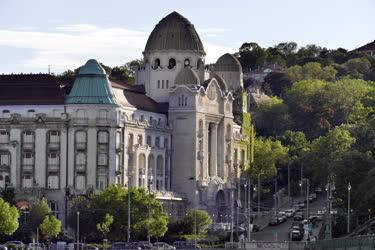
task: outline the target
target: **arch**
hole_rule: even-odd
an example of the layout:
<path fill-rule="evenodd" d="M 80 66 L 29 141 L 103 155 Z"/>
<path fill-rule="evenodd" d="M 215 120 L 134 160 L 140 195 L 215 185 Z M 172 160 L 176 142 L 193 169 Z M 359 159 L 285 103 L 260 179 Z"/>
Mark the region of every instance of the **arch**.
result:
<path fill-rule="evenodd" d="M 145 154 L 141 153 L 138 157 L 138 187 L 145 188 L 146 184 L 146 158 Z"/>
<path fill-rule="evenodd" d="M 173 69 L 176 65 L 176 60 L 174 58 L 170 58 L 169 61 L 168 65 L 168 69 Z"/>
<path fill-rule="evenodd" d="M 223 190 L 219 190 L 216 195 L 216 203 L 217 213 L 217 217 L 220 223 L 221 222 L 226 221 L 227 209 L 228 209 L 225 197 L 225 195 Z"/>
<path fill-rule="evenodd" d="M 153 69 L 158 69 L 156 68 L 160 67 L 161 63 L 160 64 L 160 59 L 158 58 L 157 57 L 154 61 L 153 65 Z"/>

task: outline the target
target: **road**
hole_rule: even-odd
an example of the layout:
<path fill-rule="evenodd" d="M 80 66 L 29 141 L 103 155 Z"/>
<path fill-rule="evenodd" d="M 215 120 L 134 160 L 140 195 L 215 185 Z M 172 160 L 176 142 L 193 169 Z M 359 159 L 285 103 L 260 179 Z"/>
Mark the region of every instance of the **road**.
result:
<path fill-rule="evenodd" d="M 251 240 L 260 241 L 288 241 L 289 239 L 289 231 L 291 227 L 293 220 L 293 218 L 287 218 L 289 219 L 285 222 L 281 224 L 274 226 L 268 226 L 259 232 L 255 232 L 251 234 Z M 316 214 L 318 210 L 320 210 L 324 207 L 326 199 L 324 194 L 320 194 L 314 202 L 310 203 L 309 202 L 309 206 L 310 214 Z M 317 236 L 316 233 L 317 235 L 318 230 L 313 230 L 314 235 Z M 282 210 L 287 209 L 287 207 L 279 209 Z M 301 199 L 303 198 L 299 199 L 297 200 L 303 200 Z"/>

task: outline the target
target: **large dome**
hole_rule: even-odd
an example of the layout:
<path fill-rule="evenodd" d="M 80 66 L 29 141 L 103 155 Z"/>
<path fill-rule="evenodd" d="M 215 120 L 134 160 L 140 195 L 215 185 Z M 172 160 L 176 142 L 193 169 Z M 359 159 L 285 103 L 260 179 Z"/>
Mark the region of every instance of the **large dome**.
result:
<path fill-rule="evenodd" d="M 186 50 L 198 52 L 198 53 L 205 54 L 204 50 L 203 45 L 194 27 L 190 22 L 190 21 L 178 13 L 173 11 L 172 13 L 163 18 L 155 27 L 148 39 L 145 49 L 144 53 L 147 52 L 165 50 Z"/>
<path fill-rule="evenodd" d="M 242 67 L 240 63 L 237 58 L 232 55 L 232 54 L 227 53 L 223 55 L 217 60 L 217 61 L 214 66 L 214 71 L 218 72 L 227 71 L 242 72 Z"/>

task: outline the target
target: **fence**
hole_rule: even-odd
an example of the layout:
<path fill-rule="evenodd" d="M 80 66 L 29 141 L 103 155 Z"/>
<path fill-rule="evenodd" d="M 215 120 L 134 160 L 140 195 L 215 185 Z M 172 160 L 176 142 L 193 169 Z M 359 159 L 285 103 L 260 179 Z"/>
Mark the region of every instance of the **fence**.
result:
<path fill-rule="evenodd" d="M 375 248 L 375 235 L 369 235 L 365 236 L 358 236 L 350 238 L 340 238 L 329 240 L 323 240 L 312 243 L 312 242 L 307 244 L 305 248 L 307 250 L 374 250 Z"/>
<path fill-rule="evenodd" d="M 225 248 L 228 249 L 237 249 L 256 250 L 304 250 L 306 245 L 304 242 L 286 242 L 288 241 L 282 242 L 262 242 L 259 241 L 255 242 L 234 242 L 232 243 L 228 242 L 225 244 Z"/>

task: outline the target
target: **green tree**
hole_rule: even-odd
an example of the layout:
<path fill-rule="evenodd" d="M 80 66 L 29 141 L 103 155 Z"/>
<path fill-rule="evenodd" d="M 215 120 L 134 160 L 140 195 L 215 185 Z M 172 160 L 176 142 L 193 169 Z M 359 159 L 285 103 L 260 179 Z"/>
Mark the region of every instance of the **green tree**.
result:
<path fill-rule="evenodd" d="M 264 49 L 261 47 L 256 43 L 252 42 L 248 43 L 244 43 L 239 49 L 239 59 L 244 69 L 255 69 L 257 65 L 257 61 L 265 55 Z"/>
<path fill-rule="evenodd" d="M 29 223 L 30 227 L 33 232 L 36 232 L 37 228 L 42 224 L 46 216 L 50 214 L 51 212 L 50 206 L 49 208 L 46 198 L 41 198 L 43 199 L 37 200 L 32 204 L 29 216 Z"/>
<path fill-rule="evenodd" d="M 18 209 L 14 206 L 11 205 L 7 202 L 0 198 L 0 234 L 11 235 L 16 231 L 19 226 L 19 224 L 18 220 L 20 215 Z"/>
<path fill-rule="evenodd" d="M 187 228 L 187 232 L 191 234 L 201 234 L 206 232 L 208 227 L 213 223 L 212 219 L 208 213 L 204 210 L 196 209 L 191 209 L 187 214 L 184 219 L 184 224 Z"/>
<path fill-rule="evenodd" d="M 284 72 L 271 72 L 266 76 L 264 80 L 264 84 L 263 88 L 266 90 L 266 94 L 273 95 L 280 97 L 282 97 L 285 95 L 286 91 L 290 89 L 293 84 L 288 74 Z"/>
<path fill-rule="evenodd" d="M 279 139 L 282 143 L 284 146 L 288 147 L 289 156 L 292 157 L 300 157 L 302 156 L 310 150 L 310 143 L 307 139 L 304 133 L 300 131 L 296 131 L 286 130 L 283 135 L 279 137 Z"/>
<path fill-rule="evenodd" d="M 61 231 L 61 221 L 58 219 L 53 215 L 49 215 L 44 218 L 43 223 L 39 226 L 42 234 L 46 237 L 48 238 L 57 237 L 58 235 Z"/>
<path fill-rule="evenodd" d="M 110 231 L 110 227 L 113 223 L 114 220 L 113 216 L 107 213 L 106 213 L 102 222 L 97 224 L 96 227 L 98 231 L 102 234 L 105 239 Z"/>
<path fill-rule="evenodd" d="M 354 58 L 349 60 L 343 64 L 341 65 L 345 71 L 344 70 L 344 74 L 350 76 L 351 78 L 358 79 L 364 79 L 365 76 L 370 73 L 371 69 L 371 64 L 369 60 L 365 57 L 360 57 L 362 58 Z"/>
<path fill-rule="evenodd" d="M 284 104 L 283 100 L 277 97 L 273 97 L 262 101 L 254 111 L 253 118 L 256 129 L 258 134 L 262 136 L 273 136 L 282 134 L 285 130 L 290 128 L 293 126 L 291 117 L 290 117 L 288 105 Z"/>
<path fill-rule="evenodd" d="M 302 66 L 296 65 L 291 67 L 287 69 L 287 72 L 292 81 L 295 82 L 311 79 L 317 79 L 322 80 L 331 81 L 335 80 L 337 72 L 337 71 L 332 65 L 324 67 L 319 63 L 317 62 L 311 62 Z"/>
<path fill-rule="evenodd" d="M 256 138 L 254 148 L 254 162 L 252 166 L 247 170 L 253 178 L 256 178 L 260 173 L 263 180 L 267 180 L 273 177 L 277 173 L 277 168 L 286 164 L 288 160 L 288 149 L 282 145 L 280 141 L 276 140 L 272 140 L 268 138 Z"/>

